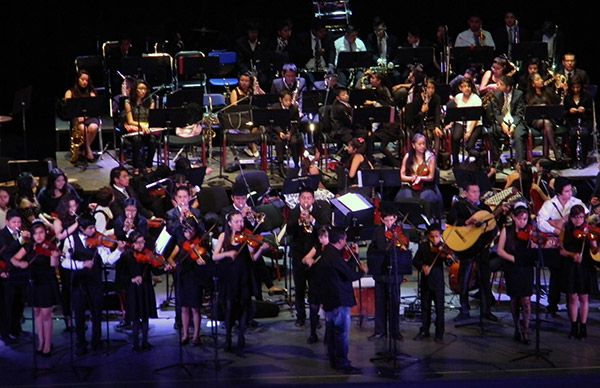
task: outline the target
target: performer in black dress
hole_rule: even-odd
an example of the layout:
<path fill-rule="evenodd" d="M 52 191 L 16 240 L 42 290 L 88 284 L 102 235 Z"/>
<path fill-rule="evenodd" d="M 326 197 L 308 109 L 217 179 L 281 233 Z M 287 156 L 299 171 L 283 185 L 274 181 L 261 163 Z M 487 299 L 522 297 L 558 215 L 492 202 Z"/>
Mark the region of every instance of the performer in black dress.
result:
<path fill-rule="evenodd" d="M 31 229 L 32 244 L 28 244 L 20 249 L 11 260 L 12 265 L 23 270 L 29 268 L 31 280 L 30 300 L 34 310 L 35 329 L 38 338 L 37 353 L 49 357 L 51 353 L 53 325 L 52 316 L 52 307 L 60 303 L 60 299 L 56 275 L 56 271 L 59 261 L 60 252 L 56 246 L 48 240 L 45 226 L 40 222 L 34 222 Z"/>
<path fill-rule="evenodd" d="M 445 329 L 444 320 L 444 275 L 443 263 L 448 259 L 449 253 L 445 248 L 442 239 L 442 231 L 439 224 L 431 224 L 428 228 L 428 241 L 420 244 L 418 250 L 413 259 L 413 263 L 418 270 L 422 272 L 419 285 L 420 289 L 422 313 L 422 325 L 419 332 L 414 340 L 419 340 L 430 337 L 431 313 L 432 302 L 435 302 L 435 312 L 436 316 L 435 325 L 435 342 L 443 342 L 443 337 Z"/>
<path fill-rule="evenodd" d="M 148 340 L 149 318 L 157 318 L 156 305 L 156 299 L 152 279 L 152 274 L 160 274 L 162 269 L 167 270 L 171 269 L 170 265 L 164 263 L 164 259 L 154 255 L 149 249 L 145 248 L 145 239 L 142 233 L 138 231 L 133 231 L 128 238 L 133 247 L 125 251 L 120 261 L 124 263 L 125 271 L 124 276 L 130 280 L 127 289 L 127 308 L 128 320 L 132 322 L 132 338 L 134 351 L 143 351 L 150 350 L 152 347 Z M 142 341 L 140 346 L 139 338 L 140 330 L 142 335 Z"/>
<path fill-rule="evenodd" d="M 226 351 L 232 351 L 232 332 L 234 321 L 238 320 L 238 329 L 239 333 L 237 347 L 238 354 L 242 352 L 245 346 L 245 332 L 252 294 L 255 288 L 253 284 L 254 278 L 251 273 L 251 261 L 256 261 L 269 246 L 264 242 L 258 249 L 254 249 L 248 245 L 248 236 L 242 233 L 244 224 L 244 219 L 239 211 L 234 211 L 226 217 L 227 223 L 224 230 L 220 235 L 214 249 L 213 260 L 218 263 L 217 272 L 222 282 L 220 295 L 225 300 L 226 344 Z"/>
<path fill-rule="evenodd" d="M 321 226 L 318 230 L 318 242 L 306 255 L 301 261 L 309 268 L 306 270 L 308 279 L 308 292 L 310 328 L 310 335 L 306 342 L 312 344 L 318 342 L 317 329 L 319 325 L 319 309 L 321 304 L 320 299 L 319 285 L 325 280 L 320 276 L 319 263 L 324 249 L 329 243 L 328 234 L 329 226 Z"/>
<path fill-rule="evenodd" d="M 566 263 L 564 268 L 566 276 L 565 290 L 568 296 L 568 309 L 571 322 L 571 330 L 568 337 L 581 339 L 587 337 L 587 322 L 589 307 L 589 294 L 597 291 L 597 280 L 593 261 L 590 255 L 590 249 L 597 252 L 597 242 L 591 238 L 585 218 L 585 208 L 580 205 L 576 205 L 571 208 L 568 221 L 565 225 L 562 238 L 560 253 Z"/>
<path fill-rule="evenodd" d="M 537 247 L 532 241 L 532 234 L 533 228 L 530 222 L 529 212 L 526 206 L 516 206 L 512 212 L 513 224 L 502 229 L 499 239 L 497 251 L 499 256 L 506 261 L 503 263 L 507 293 L 511 299 L 511 311 L 515 327 L 514 340 L 529 344 L 529 336 L 528 332 L 531 313 L 531 299 L 534 277 L 532 254 L 529 248 Z M 520 310 L 522 314 L 522 321 L 519 320 Z"/>

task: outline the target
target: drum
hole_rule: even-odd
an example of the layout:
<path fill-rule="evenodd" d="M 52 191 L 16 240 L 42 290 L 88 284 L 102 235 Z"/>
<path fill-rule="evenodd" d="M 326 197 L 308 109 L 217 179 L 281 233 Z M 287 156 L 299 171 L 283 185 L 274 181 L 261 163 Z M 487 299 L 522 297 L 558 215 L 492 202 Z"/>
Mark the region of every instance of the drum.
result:
<path fill-rule="evenodd" d="M 373 277 L 365 277 L 360 280 L 360 288 L 359 285 L 359 281 L 353 282 L 354 295 L 356 300 L 356 305 L 351 310 L 351 315 L 355 316 L 374 317 L 375 315 L 375 283 Z"/>

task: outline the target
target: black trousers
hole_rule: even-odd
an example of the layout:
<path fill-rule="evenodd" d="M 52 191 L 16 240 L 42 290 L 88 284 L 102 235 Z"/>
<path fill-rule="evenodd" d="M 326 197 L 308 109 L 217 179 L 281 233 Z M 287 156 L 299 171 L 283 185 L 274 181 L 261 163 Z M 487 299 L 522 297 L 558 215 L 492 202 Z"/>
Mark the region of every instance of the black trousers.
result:
<path fill-rule="evenodd" d="M 307 288 L 308 274 L 308 267 L 301 263 L 301 259 L 293 259 L 293 275 L 295 290 L 295 305 L 297 320 L 302 321 L 306 321 L 306 310 L 305 301 Z"/>
<path fill-rule="evenodd" d="M 393 282 L 389 282 L 385 279 L 375 280 L 375 334 L 389 334 L 394 338 L 398 337 L 399 331 L 399 316 L 400 294 L 400 283 Z"/>
<path fill-rule="evenodd" d="M 28 282 L 22 282 L 6 281 L 4 284 L 4 301 L 6 312 L 5 311 L 6 321 L 6 326 L 8 333 L 16 336 L 20 335 L 22 330 L 21 325 L 25 303 L 27 298 L 28 286 Z"/>
<path fill-rule="evenodd" d="M 86 346 L 85 331 L 85 312 L 88 308 L 91 315 L 92 331 L 91 342 L 93 347 L 97 346 L 100 342 L 101 332 L 101 317 L 103 298 L 102 283 L 82 284 L 81 283 L 73 287 L 72 296 L 73 311 L 75 320 L 76 335 L 78 348 Z"/>
<path fill-rule="evenodd" d="M 464 137 L 464 133 L 465 129 L 463 125 L 459 123 L 455 123 L 452 132 L 452 146 L 453 164 L 458 164 L 458 159 L 460 148 L 460 142 Z M 482 129 L 483 131 L 483 126 L 476 126 L 473 130 L 468 140 L 465 145 L 465 150 L 468 155 L 474 156 L 478 156 L 476 152 L 475 147 L 477 141 L 481 135 Z"/>
<path fill-rule="evenodd" d="M 429 333 L 431 322 L 432 302 L 435 303 L 435 311 L 436 315 L 435 324 L 435 332 L 436 336 L 442 336 L 444 333 L 444 287 L 443 268 L 439 267 L 434 267 L 428 276 L 421 274 L 420 284 L 422 315 L 422 323 L 421 332 L 425 333 Z"/>
<path fill-rule="evenodd" d="M 153 161 L 157 148 L 156 144 L 156 140 L 153 135 L 144 135 L 142 136 L 134 136 L 130 139 L 132 146 L 132 152 L 133 164 L 134 168 L 152 167 Z M 145 146 L 147 150 L 144 158 L 142 152 L 142 148 Z"/>
<path fill-rule="evenodd" d="M 473 263 L 476 262 L 477 266 L 476 283 L 479 287 L 480 295 L 481 311 L 484 315 L 490 313 L 491 299 L 490 301 L 491 291 L 490 277 L 491 273 L 489 263 L 489 250 L 484 249 L 484 251 L 478 255 L 476 259 L 472 257 L 468 258 L 460 257 L 459 284 L 460 282 L 460 297 L 461 313 L 468 313 L 469 309 L 469 290 L 471 275 L 473 268 Z"/>

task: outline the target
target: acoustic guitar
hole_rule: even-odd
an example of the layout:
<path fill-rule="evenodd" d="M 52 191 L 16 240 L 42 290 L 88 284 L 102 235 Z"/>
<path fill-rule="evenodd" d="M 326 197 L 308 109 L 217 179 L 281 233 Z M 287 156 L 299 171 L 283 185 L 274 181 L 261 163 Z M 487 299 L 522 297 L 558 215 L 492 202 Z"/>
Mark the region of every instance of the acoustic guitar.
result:
<path fill-rule="evenodd" d="M 484 210 L 479 210 L 470 217 L 475 220 L 475 223 L 467 226 L 459 226 L 447 225 L 443 233 L 444 240 L 449 248 L 455 252 L 462 252 L 472 247 L 484 233 L 496 229 L 496 218 L 504 207 L 498 206 L 492 213 Z M 503 199 L 503 202 L 511 203 L 521 199 L 521 195 L 517 192 Z"/>

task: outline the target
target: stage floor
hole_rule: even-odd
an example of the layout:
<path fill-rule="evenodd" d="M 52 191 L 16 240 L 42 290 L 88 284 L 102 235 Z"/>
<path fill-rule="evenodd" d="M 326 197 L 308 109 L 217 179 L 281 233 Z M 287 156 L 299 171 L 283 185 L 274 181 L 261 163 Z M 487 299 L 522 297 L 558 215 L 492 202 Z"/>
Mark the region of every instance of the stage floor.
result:
<path fill-rule="evenodd" d="M 322 342 L 324 328 L 319 329 L 319 343 L 307 345 L 308 327 L 294 327 L 294 318 L 287 304 L 282 304 L 278 318 L 259 319 L 260 327 L 249 330 L 246 336 L 247 348 L 242 356 L 223 352 L 224 330 L 221 326 L 218 331 L 218 357 L 221 370 L 214 369 L 215 351 L 213 337 L 203 336 L 211 333 L 205 317 L 202 321 L 202 345 L 198 347 L 188 345 L 183 348 L 182 360 L 188 367 L 190 374 L 178 366 L 158 373 L 155 369 L 179 363 L 178 333 L 173 329 L 174 317 L 173 307 L 159 311 L 159 318 L 150 321 L 150 340 L 154 347 L 151 351 L 143 353 L 133 352 L 126 332 L 115 331 L 117 320 L 110 321 L 110 343 L 104 350 L 74 358 L 74 365 L 70 361 L 69 334 L 63 332 L 64 324 L 59 319 L 55 321 L 53 354 L 51 358 L 37 357 L 38 368 L 48 368 L 39 372 L 37 378 L 33 378 L 31 334 L 25 335 L 9 347 L 0 345 L 0 373 L 3 386 L 32 385 L 121 386 L 142 384 L 176 386 L 203 384 L 224 386 L 235 385 L 263 385 L 385 384 L 432 385 L 505 387 L 513 381 L 521 386 L 573 386 L 579 382 L 588 386 L 600 378 L 600 313 L 598 300 L 592 300 L 588 325 L 588 338 L 584 340 L 568 339 L 569 323 L 564 307 L 557 318 L 545 317 L 540 334 L 541 348 L 551 349 L 548 358 L 555 366 L 540 358 L 515 359 L 535 349 L 535 334 L 531 332 L 532 345 L 525 345 L 513 341 L 513 324 L 505 294 L 493 311 L 500 319 L 499 323 L 484 322 L 484 333 L 480 332 L 479 325 L 456 328 L 453 319 L 456 314 L 457 296 L 449 293 L 446 299 L 446 332 L 443 345 L 431 340 L 413 341 L 420 327 L 419 320 L 410 313 L 409 306 L 416 294 L 416 275 L 408 276 L 402 287 L 403 299 L 401 329 L 404 339 L 397 343 L 397 352 L 401 355 L 396 362 L 373 362 L 369 360 L 388 347 L 387 340 L 368 341 L 367 337 L 373 333 L 373 320 L 365 319 L 361 328 L 356 317 L 352 322 L 349 357 L 353 365 L 362 369 L 362 375 L 345 375 L 329 368 L 326 350 Z M 165 281 L 156 286 L 158 304 L 165 299 Z M 477 301 L 472 299 L 472 316 L 478 317 Z M 31 332 L 31 323 L 28 318 L 24 325 L 26 331 Z M 104 322 L 101 328 L 105 337 L 106 327 Z"/>

